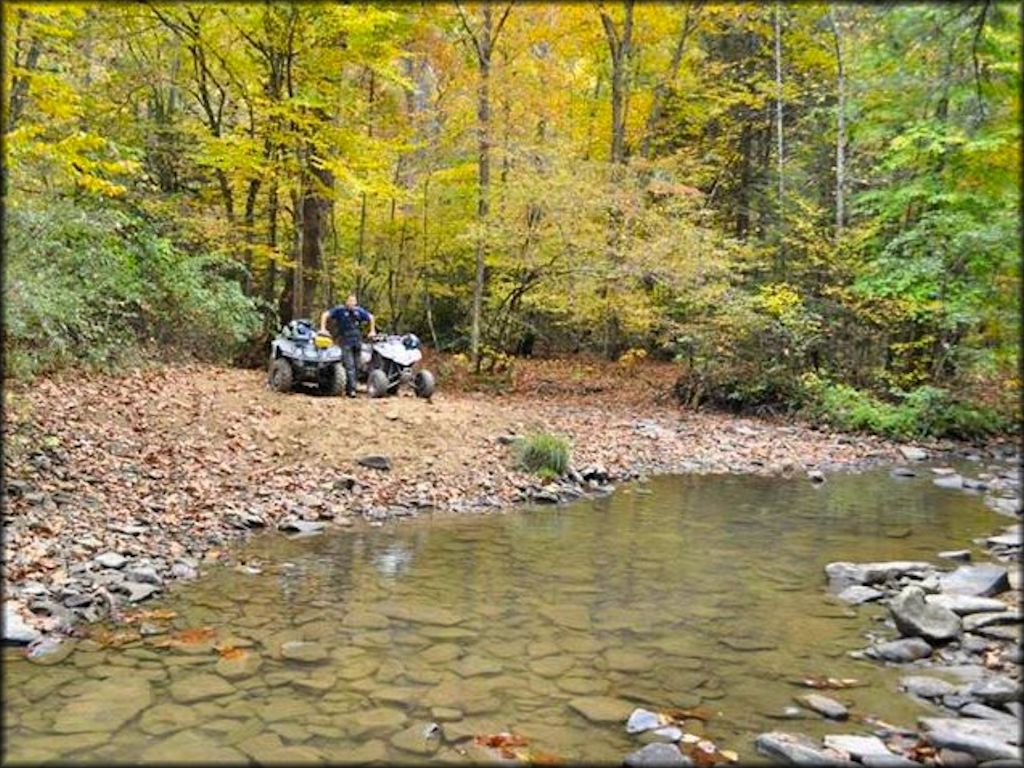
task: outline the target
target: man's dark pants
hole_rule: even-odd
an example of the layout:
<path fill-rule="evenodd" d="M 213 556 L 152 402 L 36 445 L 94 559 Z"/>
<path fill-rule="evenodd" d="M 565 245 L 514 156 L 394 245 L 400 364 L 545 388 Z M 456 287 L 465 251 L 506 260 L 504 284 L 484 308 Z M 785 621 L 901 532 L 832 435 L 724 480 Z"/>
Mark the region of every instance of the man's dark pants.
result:
<path fill-rule="evenodd" d="M 342 360 L 346 373 L 346 394 L 351 395 L 355 393 L 356 387 L 356 361 L 360 351 L 360 344 L 352 345 L 348 344 L 342 345 Z"/>

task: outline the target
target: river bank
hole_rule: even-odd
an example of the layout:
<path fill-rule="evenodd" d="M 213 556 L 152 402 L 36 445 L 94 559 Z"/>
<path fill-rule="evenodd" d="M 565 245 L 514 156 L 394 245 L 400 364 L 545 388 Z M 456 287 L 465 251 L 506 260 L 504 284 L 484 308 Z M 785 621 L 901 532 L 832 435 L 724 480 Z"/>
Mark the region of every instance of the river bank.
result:
<path fill-rule="evenodd" d="M 5 392 L 5 444 L 6 626 L 28 641 L 41 632 L 67 632 L 81 617 L 91 622 L 159 593 L 172 580 L 194 578 L 203 562 L 225 557 L 227 545 L 250 531 L 273 526 L 300 536 L 335 526 L 378 525 L 430 511 L 460 513 L 499 508 L 525 501 L 555 503 L 590 493 L 608 493 L 620 482 L 666 472 L 740 473 L 802 475 L 901 459 L 900 447 L 880 439 L 827 432 L 798 425 L 687 411 L 664 402 L 672 366 L 651 365 L 632 371 L 546 372 L 542 362 L 528 389 L 500 395 L 442 390 L 430 403 L 407 397 L 346 400 L 297 393 L 285 396 L 267 390 L 262 372 L 193 365 L 156 368 L 120 376 L 59 376 Z M 512 469 L 511 440 L 534 431 L 560 432 L 572 440 L 574 471 L 562 481 L 548 485 Z M 938 447 L 977 457 L 1005 454 L 1003 446 L 984 451 L 947 443 Z"/>

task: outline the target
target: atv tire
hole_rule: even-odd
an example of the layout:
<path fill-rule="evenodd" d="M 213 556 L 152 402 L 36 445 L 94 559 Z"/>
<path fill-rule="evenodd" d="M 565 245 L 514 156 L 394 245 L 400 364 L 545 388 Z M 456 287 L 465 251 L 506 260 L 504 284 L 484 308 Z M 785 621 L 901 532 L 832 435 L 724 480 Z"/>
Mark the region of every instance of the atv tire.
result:
<path fill-rule="evenodd" d="M 287 360 L 283 358 L 277 358 L 272 363 L 270 368 L 268 381 L 271 388 L 277 392 L 286 393 L 290 392 L 293 386 L 293 371 L 291 363 Z"/>
<path fill-rule="evenodd" d="M 367 389 L 371 398 L 379 398 L 385 396 L 388 392 L 389 387 L 387 375 L 379 367 L 369 372 L 367 380 Z"/>
<path fill-rule="evenodd" d="M 414 377 L 412 386 L 417 397 L 428 399 L 432 396 L 435 390 L 435 381 L 432 373 L 428 370 L 423 369 L 417 372 Z"/>
<path fill-rule="evenodd" d="M 346 382 L 346 373 L 344 367 L 339 363 L 334 363 L 324 369 L 320 372 L 320 377 L 318 383 L 318 387 L 321 394 L 327 396 L 338 396 L 342 394 L 345 388 Z"/>

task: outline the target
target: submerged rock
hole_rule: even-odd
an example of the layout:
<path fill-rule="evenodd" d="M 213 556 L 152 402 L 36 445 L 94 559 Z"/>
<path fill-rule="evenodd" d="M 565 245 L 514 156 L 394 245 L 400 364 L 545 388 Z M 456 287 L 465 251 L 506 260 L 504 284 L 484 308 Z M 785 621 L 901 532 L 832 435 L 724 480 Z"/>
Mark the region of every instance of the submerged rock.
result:
<path fill-rule="evenodd" d="M 628 768 L 659 768 L 663 766 L 692 766 L 693 762 L 680 752 L 679 748 L 673 744 L 665 743 L 651 743 L 634 752 L 627 755 L 622 764 Z"/>
<path fill-rule="evenodd" d="M 960 621 L 956 614 L 949 610 L 933 604 L 926 604 L 923 591 L 920 587 L 910 586 L 903 589 L 889 604 L 889 611 L 900 633 L 905 636 L 919 636 L 933 642 L 946 642 L 958 636 L 961 631 Z"/>
<path fill-rule="evenodd" d="M 18 612 L 16 606 L 10 602 L 4 602 L 3 638 L 4 642 L 16 644 L 27 644 L 37 641 L 41 636 L 40 632 L 28 624 Z"/>
<path fill-rule="evenodd" d="M 618 723 L 627 718 L 634 707 L 624 700 L 602 696 L 595 696 L 593 697 L 578 697 L 569 701 L 568 706 L 589 721 L 597 723 Z"/>
<path fill-rule="evenodd" d="M 830 719 L 841 720 L 845 720 L 849 715 L 848 709 L 841 703 L 823 695 L 813 693 L 798 697 L 797 701 L 804 706 Z"/>

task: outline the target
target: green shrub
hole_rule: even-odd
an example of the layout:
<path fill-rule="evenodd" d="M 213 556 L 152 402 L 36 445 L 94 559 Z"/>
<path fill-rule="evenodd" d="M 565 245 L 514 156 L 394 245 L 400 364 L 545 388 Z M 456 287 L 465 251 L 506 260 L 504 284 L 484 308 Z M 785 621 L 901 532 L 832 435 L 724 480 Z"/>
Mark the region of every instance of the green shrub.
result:
<path fill-rule="evenodd" d="M 1009 426 L 1007 420 L 991 408 L 974 406 L 954 399 L 947 390 L 932 386 L 921 386 L 907 393 L 895 392 L 897 402 L 887 402 L 870 393 L 839 383 L 830 382 L 813 375 L 803 377 L 805 396 L 805 415 L 843 430 L 868 432 L 896 439 L 908 439 L 932 437 L 976 438 L 1004 430 Z"/>
<path fill-rule="evenodd" d="M 538 474 L 548 480 L 563 475 L 568 469 L 570 458 L 570 443 L 566 438 L 548 433 L 536 433 L 517 440 L 514 444 L 517 469 Z"/>
<path fill-rule="evenodd" d="M 70 365 L 116 366 L 141 359 L 144 350 L 157 346 L 212 359 L 230 359 L 238 345 L 256 330 L 257 316 L 252 301 L 244 295 L 229 259 L 183 251 L 157 234 L 150 225 L 125 211 L 109 206 L 97 210 L 65 199 L 13 206 L 7 209 L 4 298 L 7 375 L 29 376 Z"/>

